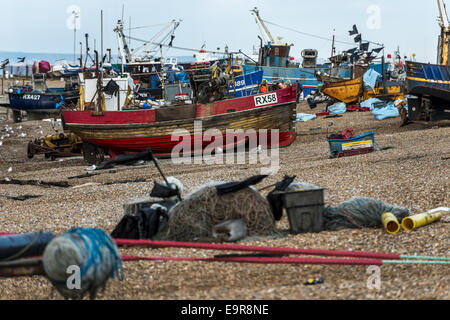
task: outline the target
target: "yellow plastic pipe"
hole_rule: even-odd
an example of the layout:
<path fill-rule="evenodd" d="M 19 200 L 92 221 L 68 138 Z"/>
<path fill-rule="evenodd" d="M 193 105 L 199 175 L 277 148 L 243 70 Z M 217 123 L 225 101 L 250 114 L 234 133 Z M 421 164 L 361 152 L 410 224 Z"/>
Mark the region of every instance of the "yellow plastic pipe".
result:
<path fill-rule="evenodd" d="M 382 215 L 382 222 L 384 226 L 384 227 L 388 233 L 393 234 L 397 233 L 400 229 L 400 224 L 395 216 L 390 212 L 387 212 Z"/>
<path fill-rule="evenodd" d="M 402 221 L 402 226 L 404 230 L 408 231 L 408 232 L 416 229 L 417 228 L 430 224 L 441 219 L 442 217 L 442 211 L 436 211 L 438 212 L 428 213 L 424 213 L 404 218 Z"/>

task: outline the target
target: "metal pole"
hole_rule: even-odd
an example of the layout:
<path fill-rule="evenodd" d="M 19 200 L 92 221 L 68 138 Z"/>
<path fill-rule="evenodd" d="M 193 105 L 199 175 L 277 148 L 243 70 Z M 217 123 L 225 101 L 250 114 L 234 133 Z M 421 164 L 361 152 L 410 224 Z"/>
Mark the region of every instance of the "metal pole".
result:
<path fill-rule="evenodd" d="M 74 16 L 74 53 L 73 60 L 75 64 L 76 61 L 76 22 L 77 16 L 75 12 L 75 11 L 73 12 Z"/>
<path fill-rule="evenodd" d="M 103 10 L 101 10 L 101 61 L 102 61 L 101 65 L 103 65 Z"/>

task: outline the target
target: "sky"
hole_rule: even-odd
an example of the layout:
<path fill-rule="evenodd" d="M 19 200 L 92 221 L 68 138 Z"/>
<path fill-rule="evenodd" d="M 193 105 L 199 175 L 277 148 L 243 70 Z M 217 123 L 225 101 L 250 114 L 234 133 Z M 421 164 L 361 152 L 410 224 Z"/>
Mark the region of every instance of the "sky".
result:
<path fill-rule="evenodd" d="M 174 19 L 183 19 L 175 34 L 173 45 L 183 47 L 199 49 L 204 43 L 209 50 L 223 49 L 227 44 L 231 51 L 242 51 L 252 55 L 254 45 L 258 48 L 260 31 L 250 10 L 258 6 L 261 17 L 265 20 L 290 29 L 330 39 L 334 33 L 338 41 L 336 47 L 338 52 L 352 48 L 353 39 L 347 32 L 356 24 L 363 39 L 385 44 L 386 54 L 391 53 L 399 46 L 401 55 L 410 57 L 415 52 L 417 61 L 436 63 L 437 42 L 440 29 L 437 19 L 439 14 L 436 0 L 308 0 L 167 0 L 163 1 L 121 0 L 1 0 L 2 19 L 0 19 L 0 51 L 59 53 L 73 53 L 74 39 L 71 10 L 72 6 L 77 6 L 80 10 L 79 28 L 77 32 L 77 56 L 79 51 L 78 43 L 82 41 L 84 47 L 84 34 L 89 32 L 91 49 L 95 38 L 97 49 L 100 49 L 100 11 L 103 10 L 104 22 L 104 48 L 110 48 L 116 54 L 118 46 L 113 30 L 117 22 L 122 16 L 123 6 L 125 27 L 129 27 L 130 17 L 132 27 L 151 26 L 167 23 Z M 331 51 L 331 41 L 316 38 L 281 28 L 271 24 L 266 24 L 274 38 L 282 36 L 284 42 L 294 43 L 290 54 L 298 59 L 303 49 L 317 48 L 320 58 L 329 58 Z M 141 39 L 150 39 L 163 28 L 160 26 L 143 29 L 132 30 L 132 36 Z M 166 55 L 192 55 L 192 52 L 171 49 Z M 137 47 L 141 44 L 132 40 L 131 47 Z M 450 0 L 445 0 L 449 5 Z"/>

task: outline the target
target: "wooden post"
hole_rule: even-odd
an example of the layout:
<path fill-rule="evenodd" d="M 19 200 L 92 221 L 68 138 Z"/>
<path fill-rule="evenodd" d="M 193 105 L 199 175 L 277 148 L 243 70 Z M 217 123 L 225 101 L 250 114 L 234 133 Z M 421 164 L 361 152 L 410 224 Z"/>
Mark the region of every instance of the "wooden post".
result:
<path fill-rule="evenodd" d="M 117 95 L 117 102 L 118 100 L 117 105 L 117 110 L 120 111 L 120 84 L 119 87 Z"/>

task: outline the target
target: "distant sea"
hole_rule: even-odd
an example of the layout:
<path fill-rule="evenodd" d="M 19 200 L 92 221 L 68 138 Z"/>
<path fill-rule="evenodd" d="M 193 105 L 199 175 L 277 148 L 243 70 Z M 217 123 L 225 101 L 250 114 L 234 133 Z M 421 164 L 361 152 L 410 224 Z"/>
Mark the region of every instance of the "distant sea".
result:
<path fill-rule="evenodd" d="M 20 52 L 16 52 L 0 51 L 0 62 L 9 59 L 9 64 L 6 68 L 7 72 L 11 72 L 11 66 L 12 68 L 13 74 L 17 75 L 21 74 L 25 74 L 26 65 L 32 65 L 36 61 L 42 61 L 40 60 L 48 61 L 52 66 L 59 61 L 65 61 L 71 64 L 77 65 L 80 63 L 77 61 L 74 62 L 74 58 L 73 54 L 61 53 L 42 53 Z M 187 63 L 195 61 L 192 56 L 177 56 L 174 58 L 177 58 L 179 63 Z M 118 55 L 112 55 L 112 63 L 120 63 Z M 25 63 L 19 63 L 18 58 L 25 58 Z M 79 54 L 76 57 L 77 60 L 79 58 Z M 85 59 L 85 56 L 82 57 Z"/>

